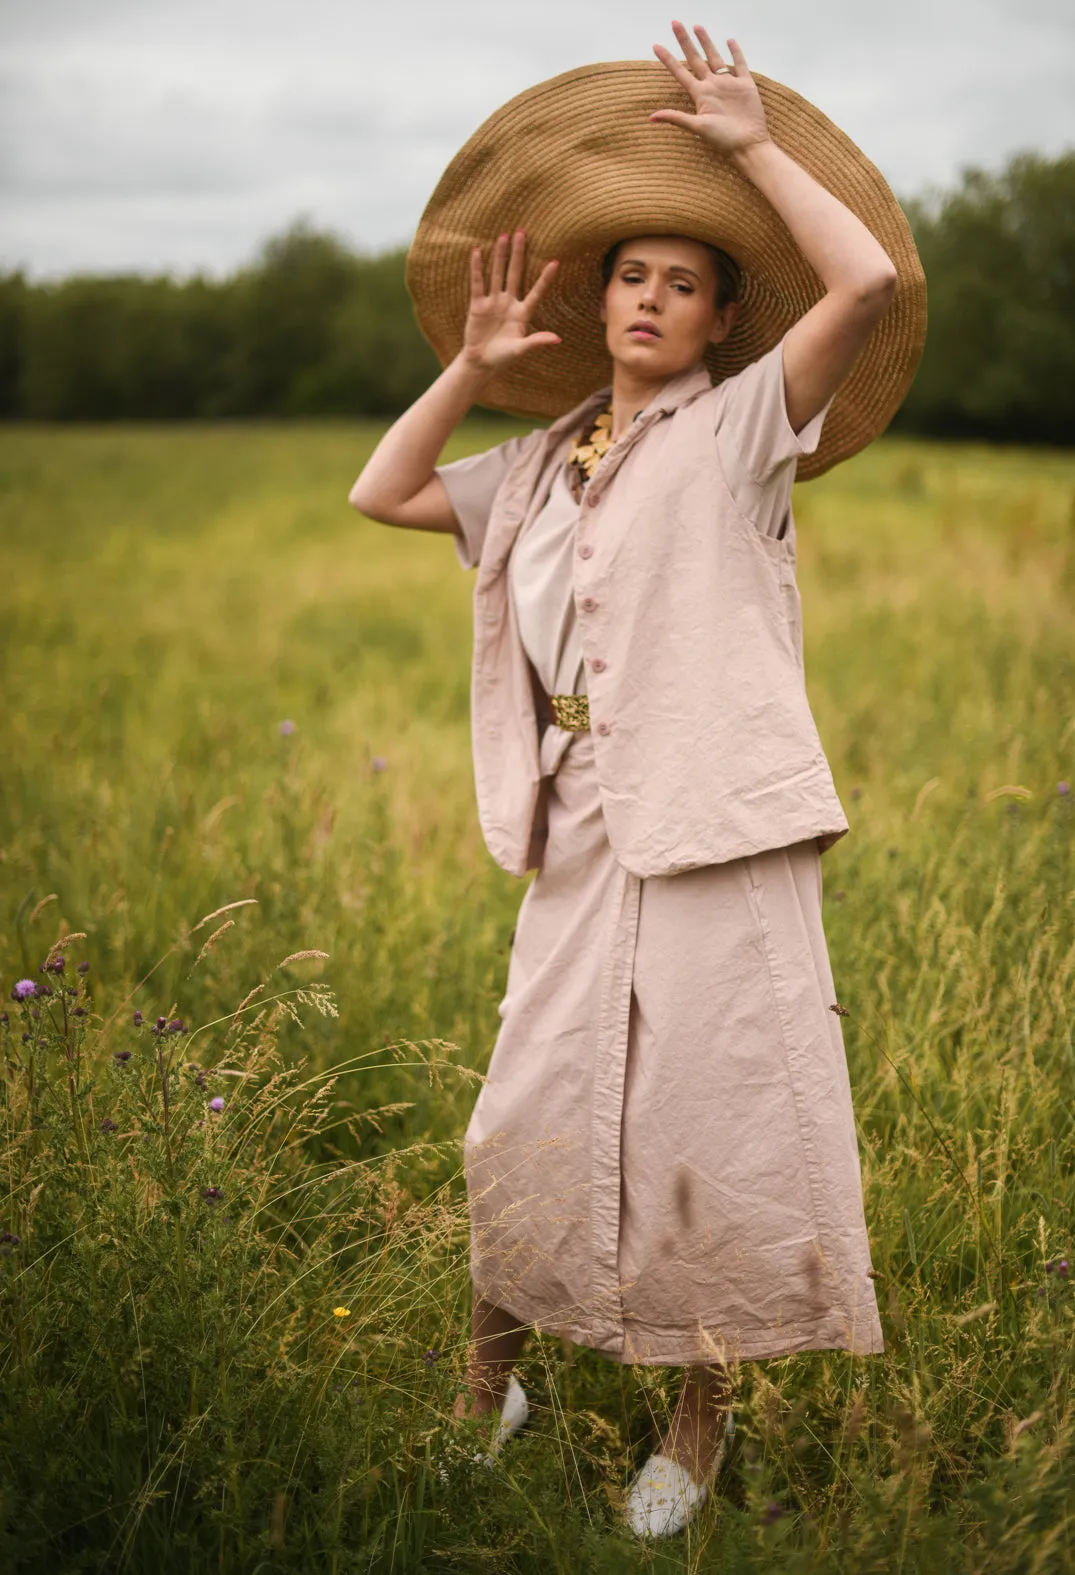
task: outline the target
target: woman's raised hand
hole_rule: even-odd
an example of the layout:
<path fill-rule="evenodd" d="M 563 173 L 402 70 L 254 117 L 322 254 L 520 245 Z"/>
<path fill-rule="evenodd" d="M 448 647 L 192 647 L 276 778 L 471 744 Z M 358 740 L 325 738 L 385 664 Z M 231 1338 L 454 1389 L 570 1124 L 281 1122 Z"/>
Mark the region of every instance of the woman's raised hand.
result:
<path fill-rule="evenodd" d="M 528 324 L 535 308 L 551 283 L 558 265 L 556 259 L 548 262 L 527 294 L 519 297 L 523 281 L 526 238 L 523 230 L 516 230 L 512 237 L 501 233 L 493 249 L 488 289 L 486 289 L 481 247 L 475 247 L 471 254 L 471 295 L 462 355 L 466 361 L 486 372 L 495 372 L 533 348 L 561 343 L 560 336 L 549 331 L 528 333 Z"/>
<path fill-rule="evenodd" d="M 767 141 L 769 134 L 761 98 L 738 43 L 733 38 L 727 41 L 733 64 L 726 64 L 704 28 L 695 24 L 696 44 L 683 24 L 674 20 L 671 27 L 684 53 L 682 62 L 661 44 L 652 46 L 659 60 L 690 95 L 695 105 L 695 114 L 671 109 L 655 111 L 648 119 L 683 127 L 706 139 L 719 152 L 730 155 L 753 143 Z"/>

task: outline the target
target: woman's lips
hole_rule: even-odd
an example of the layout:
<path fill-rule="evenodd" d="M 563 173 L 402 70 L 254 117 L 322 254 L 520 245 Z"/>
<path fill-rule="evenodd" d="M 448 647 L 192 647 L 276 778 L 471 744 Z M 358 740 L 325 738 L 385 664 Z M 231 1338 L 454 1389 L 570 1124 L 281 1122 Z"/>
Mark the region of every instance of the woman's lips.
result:
<path fill-rule="evenodd" d="M 649 325 L 641 324 L 634 324 L 627 331 L 628 336 L 643 342 L 657 342 L 661 337 L 659 331 Z"/>

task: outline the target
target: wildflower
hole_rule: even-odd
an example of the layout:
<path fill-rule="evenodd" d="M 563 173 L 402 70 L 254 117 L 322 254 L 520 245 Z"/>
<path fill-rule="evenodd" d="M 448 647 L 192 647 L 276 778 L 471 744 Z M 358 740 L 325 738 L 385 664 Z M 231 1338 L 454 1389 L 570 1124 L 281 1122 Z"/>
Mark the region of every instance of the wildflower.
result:
<path fill-rule="evenodd" d="M 85 975 L 90 971 L 90 965 L 88 961 L 81 961 L 77 966 L 78 974 Z"/>
<path fill-rule="evenodd" d="M 26 999 L 35 995 L 37 987 L 34 981 L 27 979 L 23 979 L 16 982 L 12 992 L 12 998 L 20 1001 Z"/>
<path fill-rule="evenodd" d="M 423 1361 L 427 1366 L 431 1366 L 441 1359 L 442 1352 L 438 1349 L 433 1348 L 426 1350 L 423 1354 Z"/>
<path fill-rule="evenodd" d="M 65 959 L 62 951 L 54 957 L 51 962 L 45 965 L 48 969 L 59 974 L 63 972 L 65 968 Z"/>
<path fill-rule="evenodd" d="M 1057 791 L 1059 796 L 1066 797 L 1070 795 L 1070 787 L 1068 781 L 1060 781 L 1057 786 Z"/>
<path fill-rule="evenodd" d="M 135 1010 L 133 1017 L 134 1026 L 141 1026 L 143 1021 L 143 1016 L 140 1010 Z"/>
<path fill-rule="evenodd" d="M 209 1102 L 209 1109 L 215 1112 L 219 1112 L 223 1110 L 225 1103 L 224 1097 L 218 1095 L 213 1097 Z"/>
<path fill-rule="evenodd" d="M 371 771 L 376 774 L 382 773 L 387 767 L 387 761 L 384 757 L 376 756 L 371 759 Z"/>
<path fill-rule="evenodd" d="M 333 1309 L 333 1318 L 341 1320 L 351 1317 L 351 1309 L 343 1306 L 338 1306 Z"/>
<path fill-rule="evenodd" d="M 296 725 L 294 721 L 290 719 L 284 719 L 278 725 L 278 729 L 281 736 L 292 736 L 296 730 Z"/>
<path fill-rule="evenodd" d="M 223 1194 L 221 1189 L 214 1185 L 202 1190 L 202 1196 L 206 1203 L 213 1205 L 223 1200 Z"/>
<path fill-rule="evenodd" d="M 81 1017 L 87 1015 L 85 1008 L 78 1006 L 73 1009 L 72 1015 L 76 1017 Z"/>
<path fill-rule="evenodd" d="M 1059 1277 L 1066 1279 L 1069 1274 L 1069 1264 L 1067 1259 L 1063 1258 L 1056 1264 L 1056 1271 Z"/>
<path fill-rule="evenodd" d="M 52 987 L 47 983 L 42 983 L 36 986 L 36 995 L 40 997 L 52 997 L 53 993 Z"/>
<path fill-rule="evenodd" d="M 120 1064 L 124 1064 L 131 1059 L 131 1052 L 128 1050 L 121 1050 L 114 1053 L 113 1057 L 114 1061 Z"/>
<path fill-rule="evenodd" d="M 181 1019 L 177 1018 L 167 1023 L 167 1030 L 172 1033 L 184 1033 L 187 1031 Z"/>
<path fill-rule="evenodd" d="M 110 1133 L 118 1130 L 117 1124 L 109 1117 L 105 1117 L 99 1124 L 99 1128 L 102 1133 Z"/>
<path fill-rule="evenodd" d="M 163 1016 L 158 1016 L 155 1027 L 156 1031 L 160 1033 L 164 1031 L 167 1025 L 167 1019 Z"/>
<path fill-rule="evenodd" d="M 5 1024 L 9 1023 L 9 1015 L 5 1010 L 0 1013 L 0 1023 Z"/>
<path fill-rule="evenodd" d="M 776 1500 L 770 1500 L 763 1511 L 762 1518 L 764 1524 L 769 1525 L 773 1524 L 785 1516 L 785 1511 L 782 1505 Z"/>
<path fill-rule="evenodd" d="M 20 1245 L 20 1237 L 16 1234 L 5 1230 L 4 1232 L 0 1233 L 0 1244 L 7 1246 L 16 1247 Z"/>

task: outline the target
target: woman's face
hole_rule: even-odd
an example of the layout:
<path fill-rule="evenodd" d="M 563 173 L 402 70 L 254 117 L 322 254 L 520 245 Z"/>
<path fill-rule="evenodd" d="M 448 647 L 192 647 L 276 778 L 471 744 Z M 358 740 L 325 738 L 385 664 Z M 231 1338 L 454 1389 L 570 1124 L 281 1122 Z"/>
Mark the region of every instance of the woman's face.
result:
<path fill-rule="evenodd" d="M 738 308 L 735 302 L 716 308 L 717 276 L 711 256 L 703 244 L 680 237 L 640 237 L 622 242 L 601 308 L 609 352 L 615 362 L 648 378 L 668 378 L 698 363 L 709 344 L 723 340 L 731 330 Z"/>

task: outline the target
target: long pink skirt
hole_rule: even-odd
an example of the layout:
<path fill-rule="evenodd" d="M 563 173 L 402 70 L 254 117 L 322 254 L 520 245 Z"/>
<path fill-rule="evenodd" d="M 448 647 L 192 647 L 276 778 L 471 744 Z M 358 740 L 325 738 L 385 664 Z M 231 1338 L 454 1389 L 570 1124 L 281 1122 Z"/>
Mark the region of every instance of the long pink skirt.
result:
<path fill-rule="evenodd" d="M 669 877 L 638 879 L 618 865 L 606 838 L 590 734 L 575 735 L 550 784 L 548 851 L 520 906 L 495 1049 L 464 1140 L 475 1292 L 526 1322 L 627 1363 L 674 1365 L 762 1358 L 827 1347 L 869 1354 L 884 1349 L 873 1286 L 850 1086 L 822 918 L 820 858 L 813 840 Z"/>

